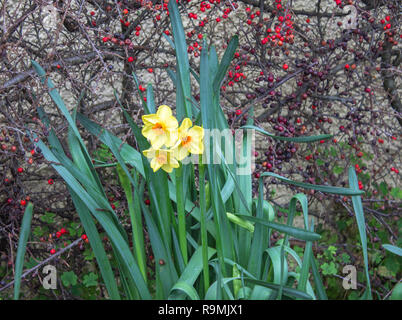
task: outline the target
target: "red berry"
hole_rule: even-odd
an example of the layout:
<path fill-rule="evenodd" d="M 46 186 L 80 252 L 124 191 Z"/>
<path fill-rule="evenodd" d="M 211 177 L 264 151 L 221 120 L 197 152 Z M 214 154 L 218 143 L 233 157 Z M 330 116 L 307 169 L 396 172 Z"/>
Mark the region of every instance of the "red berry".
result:
<path fill-rule="evenodd" d="M 145 202 L 146 205 L 150 205 L 150 200 L 148 199 L 146 199 Z"/>
<path fill-rule="evenodd" d="M 23 168 L 20 167 L 16 170 L 20 173 L 22 173 L 24 171 Z"/>
<path fill-rule="evenodd" d="M 134 57 L 130 57 L 132 56 L 128 57 L 127 61 L 128 59 L 128 63 L 129 61 L 130 63 L 134 61 Z"/>
<path fill-rule="evenodd" d="M 61 237 L 62 233 L 60 232 L 56 232 L 56 237 L 59 238 Z"/>
<path fill-rule="evenodd" d="M 67 233 L 67 230 L 65 228 L 61 228 L 60 231 L 61 234 L 63 234 Z"/>
<path fill-rule="evenodd" d="M 236 115 L 241 115 L 242 114 L 242 110 L 238 109 L 237 111 L 236 109 Z"/>
<path fill-rule="evenodd" d="M 26 201 L 25 200 L 21 200 L 20 203 L 23 207 L 24 206 L 26 205 Z"/>
<path fill-rule="evenodd" d="M 288 69 L 288 65 L 287 64 L 283 64 L 283 69 L 286 70 Z"/>
<path fill-rule="evenodd" d="M 86 240 L 87 239 L 87 235 L 85 234 L 84 233 L 81 237 L 82 240 Z"/>
<path fill-rule="evenodd" d="M 111 39 L 108 37 L 103 37 L 102 41 L 103 39 L 103 42 L 107 42 Z"/>
<path fill-rule="evenodd" d="M 53 255 L 57 252 L 56 251 L 55 249 L 51 249 L 50 252 L 51 255 Z"/>
<path fill-rule="evenodd" d="M 49 185 L 53 185 L 54 182 L 53 179 L 49 179 L 48 182 Z"/>

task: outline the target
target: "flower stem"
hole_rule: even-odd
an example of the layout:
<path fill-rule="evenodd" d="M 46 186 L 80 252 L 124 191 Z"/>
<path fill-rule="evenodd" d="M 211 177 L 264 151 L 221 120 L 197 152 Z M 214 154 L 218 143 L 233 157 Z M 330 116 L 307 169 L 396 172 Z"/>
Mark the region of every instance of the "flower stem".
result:
<path fill-rule="evenodd" d="M 177 168 L 175 173 L 176 175 L 176 187 L 177 209 L 178 218 L 179 238 L 179 242 L 185 266 L 188 262 L 187 244 L 186 235 L 185 211 L 184 200 L 183 196 L 184 194 L 183 186 L 182 171 L 182 167 Z"/>
<path fill-rule="evenodd" d="M 206 203 L 205 180 L 205 166 L 202 162 L 202 156 L 201 154 L 199 164 L 199 185 L 200 189 L 199 193 L 200 203 L 200 210 L 201 218 L 200 216 L 201 230 L 202 257 L 203 265 L 204 292 L 205 295 L 209 287 L 209 279 L 208 256 L 208 243 L 206 225 Z"/>

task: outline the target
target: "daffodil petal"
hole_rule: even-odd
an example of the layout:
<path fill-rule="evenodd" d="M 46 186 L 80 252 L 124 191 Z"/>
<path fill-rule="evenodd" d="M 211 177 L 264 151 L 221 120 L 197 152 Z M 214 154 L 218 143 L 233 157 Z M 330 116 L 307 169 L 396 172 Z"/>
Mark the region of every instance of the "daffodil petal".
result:
<path fill-rule="evenodd" d="M 154 149 L 160 149 L 167 141 L 167 136 L 164 134 L 160 135 L 157 135 L 152 139 L 150 141 L 151 144 Z"/>
<path fill-rule="evenodd" d="M 168 163 L 162 166 L 162 169 L 165 171 L 169 173 L 172 172 L 173 168 L 177 168 L 181 165 L 179 163 L 175 158 L 171 157 L 170 156 Z"/>
<path fill-rule="evenodd" d="M 167 134 L 167 138 L 166 145 L 167 147 L 171 147 L 177 144 L 178 140 L 178 134 L 177 130 L 168 130 Z"/>
<path fill-rule="evenodd" d="M 195 154 L 202 154 L 204 150 L 204 146 L 201 140 L 200 142 L 196 143 L 191 143 L 189 149 L 190 153 Z"/>
<path fill-rule="evenodd" d="M 162 120 L 165 125 L 167 129 L 173 129 L 177 130 L 178 126 L 178 122 L 176 118 L 174 116 L 170 116 L 163 119 Z"/>
<path fill-rule="evenodd" d="M 204 129 L 202 127 L 198 126 L 194 126 L 188 131 L 188 135 L 192 137 L 194 140 L 198 139 L 202 139 L 204 136 Z"/>
<path fill-rule="evenodd" d="M 171 167 L 171 166 L 167 164 L 168 165 L 163 165 L 162 168 L 165 172 L 170 173 L 173 171 L 173 167 Z"/>
<path fill-rule="evenodd" d="M 157 112 L 157 116 L 163 121 L 167 118 L 168 118 L 172 116 L 172 111 L 170 107 L 166 105 L 161 105 L 160 107 L 159 105 Z"/>
<path fill-rule="evenodd" d="M 158 159 L 154 158 L 151 160 L 151 164 L 150 165 L 154 172 L 155 172 L 160 169 L 160 168 L 164 166 L 164 164 L 163 164 L 156 160 Z"/>
<path fill-rule="evenodd" d="M 185 158 L 186 158 L 189 152 L 190 151 L 186 148 L 182 146 L 180 146 L 174 150 L 174 155 L 177 160 L 181 161 Z"/>
<path fill-rule="evenodd" d="M 148 138 L 151 133 L 152 135 L 152 125 L 144 125 L 144 127 L 142 129 L 142 134 L 144 137 Z"/>
<path fill-rule="evenodd" d="M 149 115 L 144 115 L 143 114 L 142 119 L 145 125 L 149 124 L 153 124 L 153 125 L 159 122 L 160 120 L 158 115 L 154 114 L 147 114 Z"/>
<path fill-rule="evenodd" d="M 153 149 L 151 148 L 148 149 L 143 151 L 144 156 L 148 157 L 146 158 L 150 158 L 153 156 L 150 156 L 150 154 Z"/>
<path fill-rule="evenodd" d="M 178 168 L 180 165 L 178 161 L 176 160 L 178 159 L 172 158 L 170 160 L 170 165 L 174 168 Z"/>
<path fill-rule="evenodd" d="M 187 132 L 192 125 L 192 121 L 188 118 L 185 118 L 182 122 L 182 123 L 179 128 L 179 134 L 183 134 Z"/>

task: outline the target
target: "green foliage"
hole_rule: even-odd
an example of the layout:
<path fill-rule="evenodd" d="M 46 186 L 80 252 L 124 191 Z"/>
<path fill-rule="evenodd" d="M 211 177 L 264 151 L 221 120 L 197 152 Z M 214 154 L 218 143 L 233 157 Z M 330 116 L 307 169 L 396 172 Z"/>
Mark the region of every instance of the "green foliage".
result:
<path fill-rule="evenodd" d="M 337 269 L 335 264 L 332 260 L 330 263 L 325 263 L 320 266 L 324 275 L 332 275 L 337 274 Z"/>
<path fill-rule="evenodd" d="M 85 275 L 84 274 L 83 280 L 83 284 L 87 287 L 97 286 L 98 284 L 98 277 L 95 273 L 91 272 L 89 274 Z"/>
<path fill-rule="evenodd" d="M 336 247 L 330 245 L 320 257 L 326 261 L 318 267 L 312 244 L 323 236 L 314 230 L 314 222 L 309 214 L 307 196 L 301 192 L 291 197 L 286 219 L 274 221 L 276 213 L 273 204 L 265 199 L 264 183 L 273 178 L 299 188 L 352 197 L 363 253 L 368 288 L 370 284 L 367 269 L 367 243 L 364 218 L 360 197 L 365 192 L 358 190 L 355 170 L 349 169 L 349 187 L 336 187 L 298 182 L 271 172 L 262 173 L 258 182 L 258 196 L 253 200 L 251 173 L 244 175 L 237 172 L 243 166 L 238 163 L 225 163 L 225 153 L 235 150 L 234 141 L 223 141 L 218 151 L 221 164 L 183 165 L 169 174 L 163 171 L 153 172 L 148 161 L 141 153 L 150 145 L 141 133 L 141 129 L 121 104 L 116 92 L 115 97 L 134 135 L 139 150 L 134 148 L 76 111 L 69 112 L 51 80 L 37 63 L 33 61 L 33 66 L 44 84 L 49 88 L 49 94 L 68 123 L 68 146 L 71 157 L 67 157 L 54 131 L 49 127 L 50 134 L 47 142 L 39 140 L 38 145 L 46 158 L 66 183 L 81 223 L 70 223 L 68 229 L 71 236 L 80 236 L 83 232 L 87 234 L 91 247 L 83 252 L 85 262 L 96 259 L 102 281 L 94 271 L 83 275 L 81 285 L 74 271 L 66 271 L 61 276 L 62 283 L 75 295 L 85 295 L 86 290 L 96 290 L 97 285 L 103 281 L 111 299 L 233 299 L 240 297 L 254 299 L 327 299 L 320 273 L 327 275 L 336 275 L 340 263 L 347 263 L 351 258 L 347 255 L 338 256 Z M 213 46 L 209 46 L 205 38 L 202 46 L 199 78 L 200 90 L 200 111 L 193 105 L 187 49 L 183 28 L 176 2 L 170 0 L 169 7 L 174 41 L 168 41 L 174 46 L 177 62 L 176 73 L 170 72 L 176 88 L 176 110 L 178 118 L 189 117 L 207 129 L 225 129 L 230 128 L 220 105 L 220 86 L 231 62 L 238 44 L 237 36 L 233 36 L 220 62 Z M 117 180 L 127 200 L 114 203 L 119 206 L 126 206 L 128 214 L 121 217 L 112 208 L 96 167 L 114 166 Z M 252 129 L 275 140 L 308 143 L 331 138 L 331 134 L 292 138 L 273 135 L 254 125 L 251 120 L 241 129 Z M 94 154 L 95 166 L 77 127 L 76 120 L 87 130 L 102 142 Z M 142 102 L 145 114 L 155 112 L 152 85 L 147 86 L 147 103 Z M 154 257 L 154 270 L 147 269 L 146 244 L 150 244 Z M 247 143 L 247 132 L 242 139 L 243 153 L 250 163 L 252 149 Z M 107 254 L 99 232 L 100 228 L 109 239 L 112 250 Z M 302 241 L 306 245 L 293 250 L 290 246 L 290 237 Z M 54 223 L 55 214 L 46 212 L 40 219 L 49 224 Z M 274 245 L 269 238 L 274 231 L 284 236 Z M 294 227 L 294 218 L 297 214 L 303 218 L 303 227 Z M 131 227 L 131 240 L 126 231 L 127 222 Z M 144 193 L 149 197 L 150 205 L 144 203 Z M 295 262 L 293 271 L 289 260 L 291 256 Z M 316 164 L 323 165 L 325 161 L 318 159 Z M 133 73 L 134 81 L 138 88 L 138 80 Z M 35 229 L 37 236 L 44 231 Z M 145 240 L 144 227 L 149 241 Z M 212 148 L 213 143 L 204 143 Z M 152 271 L 151 278 L 146 271 Z M 198 174 L 198 184 L 194 180 Z"/>
<path fill-rule="evenodd" d="M 64 286 L 68 287 L 73 286 L 75 286 L 77 283 L 78 278 L 76 274 L 72 271 L 67 271 L 69 272 L 64 272 L 61 276 L 61 280 Z"/>
<path fill-rule="evenodd" d="M 19 299 L 21 279 L 23 268 L 26 249 L 28 237 L 29 237 L 30 233 L 31 222 L 33 213 L 33 203 L 29 202 L 25 210 L 22 222 L 20 234 L 19 238 L 18 247 L 15 264 L 15 274 L 14 295 L 14 299 L 17 300 Z"/>
<path fill-rule="evenodd" d="M 95 151 L 93 156 L 95 160 L 96 161 L 105 163 L 112 159 L 113 158 L 113 154 L 110 151 L 107 145 L 101 143 Z"/>
<path fill-rule="evenodd" d="M 390 300 L 402 300 L 402 283 L 398 283 L 393 289 L 391 296 L 390 295 Z"/>
<path fill-rule="evenodd" d="M 339 166 L 335 165 L 333 168 L 333 172 L 338 175 L 342 173 L 343 173 L 344 169 L 344 167 Z"/>
<path fill-rule="evenodd" d="M 392 187 L 390 194 L 393 198 L 398 199 L 402 199 L 402 189 L 401 189 L 397 187 L 393 188 Z"/>
<path fill-rule="evenodd" d="M 49 212 L 45 212 L 44 214 L 40 216 L 40 220 L 48 224 L 52 224 L 54 223 L 54 219 L 56 215 L 56 214 Z"/>

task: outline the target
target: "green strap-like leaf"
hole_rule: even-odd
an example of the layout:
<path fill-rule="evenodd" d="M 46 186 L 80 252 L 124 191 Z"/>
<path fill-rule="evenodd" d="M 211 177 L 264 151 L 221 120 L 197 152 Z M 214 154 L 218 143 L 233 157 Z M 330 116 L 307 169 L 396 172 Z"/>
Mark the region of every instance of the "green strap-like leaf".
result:
<path fill-rule="evenodd" d="M 332 138 L 332 135 L 328 134 L 319 135 L 315 136 L 311 136 L 293 137 L 288 137 L 276 136 L 260 128 L 253 125 L 246 125 L 241 127 L 241 129 L 253 129 L 257 131 L 274 139 L 278 140 L 294 142 L 301 143 L 308 143 L 322 140 L 326 140 Z"/>
<path fill-rule="evenodd" d="M 203 268 L 202 253 L 202 247 L 200 246 L 194 253 L 190 259 L 186 267 L 175 285 L 172 289 L 168 299 L 173 300 L 184 299 L 183 294 L 179 292 L 175 292 L 176 286 L 180 283 L 185 283 L 193 288 L 193 286 L 200 274 Z M 208 254 L 207 259 L 209 260 L 216 252 L 216 250 L 212 248 L 208 248 Z"/>
<path fill-rule="evenodd" d="M 363 192 L 358 189 L 335 187 L 331 186 L 319 185 L 310 184 L 301 182 L 294 181 L 292 180 L 271 172 L 265 172 L 261 174 L 260 179 L 261 179 L 268 176 L 276 178 L 284 182 L 307 189 L 310 189 L 323 192 L 326 193 L 343 195 L 348 196 L 357 196 L 365 193 Z"/>
<path fill-rule="evenodd" d="M 108 258 L 98 231 L 90 213 L 88 209 L 82 201 L 74 191 L 69 187 L 68 188 L 70 193 L 75 207 L 80 218 L 82 224 L 90 242 L 91 247 L 93 251 L 110 298 L 114 300 L 118 300 L 121 299 L 118 290 L 118 288 L 114 274 Z"/>
<path fill-rule="evenodd" d="M 388 244 L 384 244 L 383 247 L 390 252 L 391 252 L 399 256 L 402 256 L 402 248 L 392 245 Z"/>
<path fill-rule="evenodd" d="M 186 40 L 183 26 L 176 1 L 169 1 L 168 7 L 174 41 L 176 56 L 178 76 L 181 86 L 183 101 L 183 106 L 177 106 L 177 116 L 180 121 L 185 117 L 192 118 L 191 102 L 187 99 L 191 99 L 191 95 L 189 63 L 188 57 Z"/>
<path fill-rule="evenodd" d="M 252 216 L 247 215 L 235 214 L 245 220 L 247 220 L 252 221 L 273 229 L 277 230 L 277 231 L 285 233 L 298 239 L 299 239 L 307 241 L 315 241 L 320 239 L 321 237 L 319 234 L 303 229 L 290 226 L 273 222 L 269 222 L 269 221 Z"/>
<path fill-rule="evenodd" d="M 366 232 L 366 227 L 363 208 L 362 202 L 360 196 L 356 195 L 357 196 L 352 196 L 352 202 L 354 210 L 359 232 L 363 251 L 363 256 L 365 272 L 367 287 L 364 297 L 371 300 L 372 300 L 370 279 L 368 267 L 367 239 Z M 353 167 L 349 167 L 349 173 L 348 171 L 349 178 L 349 182 L 351 190 L 359 191 L 358 180 L 355 171 Z"/>
<path fill-rule="evenodd" d="M 221 84 L 232 61 L 236 50 L 237 49 L 239 40 L 237 35 L 236 35 L 232 37 L 232 38 L 228 45 L 228 46 L 220 63 L 215 77 L 213 81 L 213 91 L 215 95 L 219 93 Z"/>
<path fill-rule="evenodd" d="M 20 290 L 21 278 L 24 262 L 27 241 L 30 233 L 30 229 L 33 211 L 33 203 L 29 202 L 25 210 L 24 215 L 22 221 L 20 233 L 19 238 L 18 247 L 15 265 L 15 271 L 14 294 L 14 301 L 19 299 Z"/>

